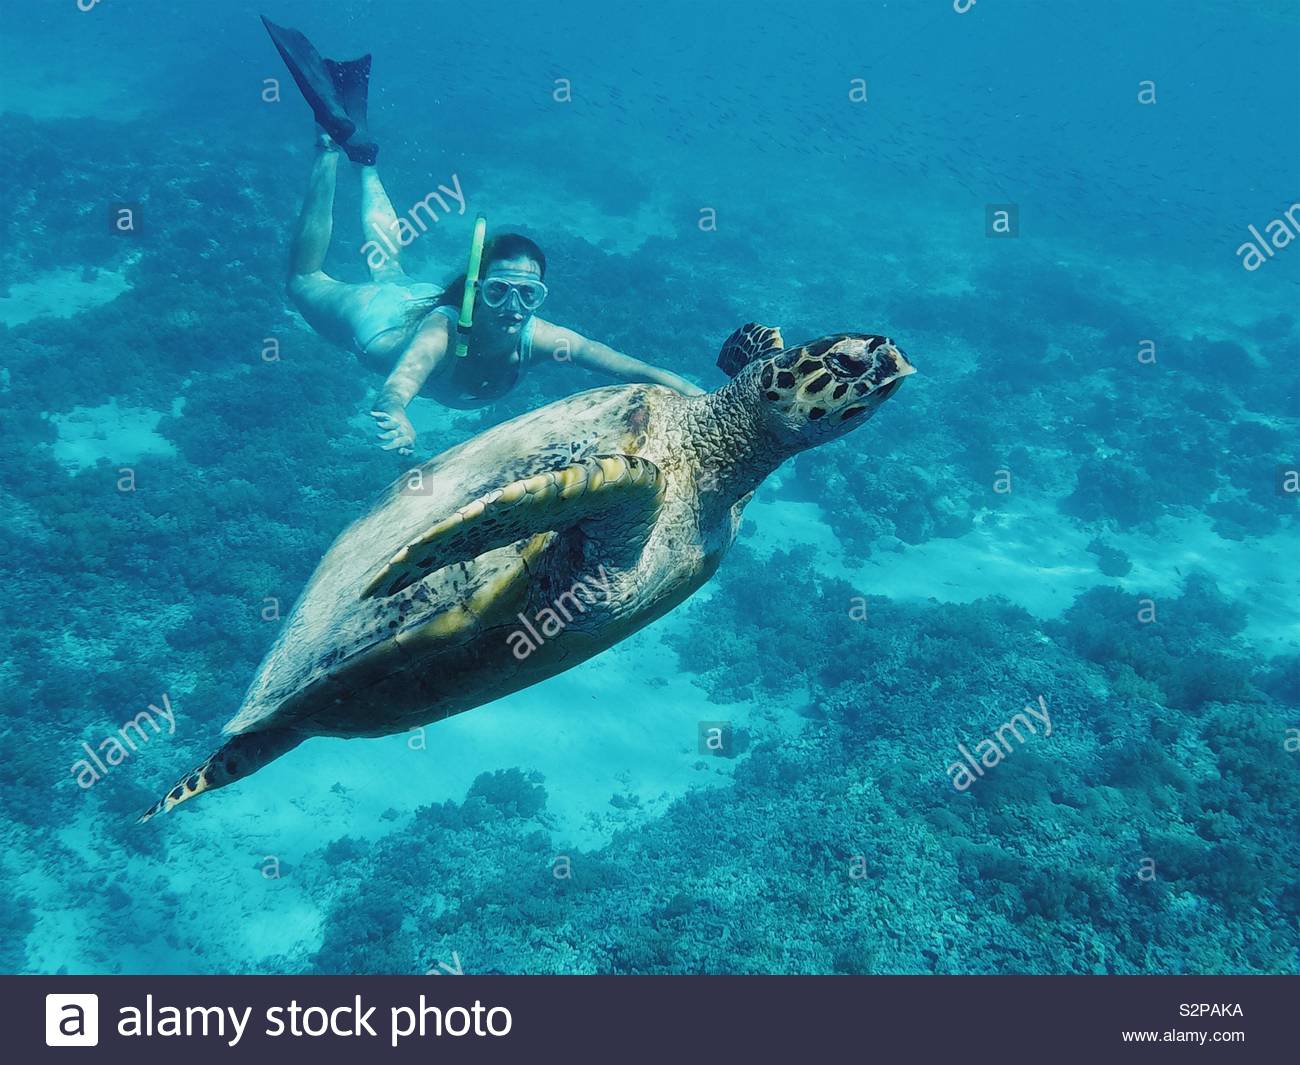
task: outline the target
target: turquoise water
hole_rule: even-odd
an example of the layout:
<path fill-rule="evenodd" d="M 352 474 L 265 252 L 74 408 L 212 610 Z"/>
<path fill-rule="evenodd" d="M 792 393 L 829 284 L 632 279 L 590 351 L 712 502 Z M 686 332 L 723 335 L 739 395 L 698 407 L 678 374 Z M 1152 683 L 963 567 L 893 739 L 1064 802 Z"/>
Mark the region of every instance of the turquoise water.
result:
<path fill-rule="evenodd" d="M 428 972 L 1065 973 L 1296 972 L 1300 932 L 1300 628 L 1294 471 L 1300 460 L 1300 150 L 1300 17 L 1293 3 L 899 3 L 491 5 L 463 11 L 413 2 L 198 4 L 18 0 L 3 12 L 0 203 L 0 535 L 3 539 L 0 969 L 19 972 Z M 789 463 L 761 487 L 716 580 L 662 621 L 567 674 L 409 737 L 311 741 L 258 774 L 141 827 L 134 816 L 209 752 L 325 548 L 407 464 L 376 447 L 368 414 L 382 377 L 305 326 L 282 289 L 288 239 L 312 161 L 311 121 L 256 15 L 306 31 L 326 55 L 375 54 L 370 117 L 383 177 L 399 212 L 457 176 L 470 208 L 427 227 L 403 254 L 412 275 L 440 283 L 462 264 L 474 210 L 537 239 L 549 256 L 547 317 L 715 389 L 718 346 L 743 321 L 780 325 L 791 340 L 847 330 L 890 334 L 919 370 L 867 426 Z M 473 412 L 413 404 L 421 457 L 603 379 L 562 365 L 537 368 L 506 400 Z M 330 273 L 362 280 L 356 179 L 341 170 Z M 155 723 L 89 783 L 78 763 L 145 710 Z M 723 723 L 724 751 L 700 749 L 701 723 Z M 133 206 L 137 229 L 114 233 L 109 211 Z M 1002 204 L 1018 235 L 988 235 Z"/>

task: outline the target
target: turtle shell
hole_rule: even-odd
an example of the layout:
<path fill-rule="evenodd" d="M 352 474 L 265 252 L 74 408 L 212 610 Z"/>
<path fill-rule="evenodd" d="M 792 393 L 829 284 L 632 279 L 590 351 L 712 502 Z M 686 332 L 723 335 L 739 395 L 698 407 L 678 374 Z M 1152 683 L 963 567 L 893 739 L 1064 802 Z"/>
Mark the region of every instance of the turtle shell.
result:
<path fill-rule="evenodd" d="M 410 724 L 477 706 L 507 681 L 497 673 L 511 666 L 501 638 L 479 639 L 492 626 L 506 624 L 527 596 L 530 566 L 549 549 L 555 533 L 541 534 L 445 568 L 388 598 L 365 598 L 364 591 L 397 551 L 435 522 L 495 488 L 602 453 L 638 454 L 650 439 L 654 394 L 667 391 L 642 385 L 620 385 L 583 392 L 497 426 L 401 475 L 366 514 L 343 532 L 326 553 L 258 671 L 240 709 L 223 730 L 229 734 L 288 727 L 314 735 L 387 735 Z"/>

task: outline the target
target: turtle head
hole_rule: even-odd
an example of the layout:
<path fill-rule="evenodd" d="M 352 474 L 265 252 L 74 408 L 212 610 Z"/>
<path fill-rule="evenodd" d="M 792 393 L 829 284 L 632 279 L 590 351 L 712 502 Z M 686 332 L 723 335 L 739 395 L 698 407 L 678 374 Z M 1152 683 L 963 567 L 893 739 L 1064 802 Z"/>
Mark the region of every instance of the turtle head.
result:
<path fill-rule="evenodd" d="M 829 441 L 868 421 L 885 401 L 899 389 L 903 378 L 916 371 L 892 340 L 879 334 L 833 334 L 794 348 L 780 350 L 765 358 L 753 360 L 737 377 L 749 378 L 750 388 L 757 391 L 758 416 L 772 434 L 796 451 Z"/>

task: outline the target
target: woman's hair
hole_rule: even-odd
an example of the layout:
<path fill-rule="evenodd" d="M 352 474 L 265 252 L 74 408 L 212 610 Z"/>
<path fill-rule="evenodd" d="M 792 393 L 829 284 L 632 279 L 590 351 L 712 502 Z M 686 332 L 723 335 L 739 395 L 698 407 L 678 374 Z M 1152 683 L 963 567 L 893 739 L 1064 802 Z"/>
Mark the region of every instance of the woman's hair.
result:
<path fill-rule="evenodd" d="M 492 263 L 511 259 L 524 258 L 534 261 L 538 264 L 543 279 L 547 266 L 545 254 L 533 240 L 516 233 L 503 233 L 493 237 L 485 246 L 481 261 L 481 274 L 485 274 Z M 467 276 L 463 271 L 446 284 L 442 292 L 435 296 L 412 302 L 407 312 L 407 323 L 413 326 L 418 325 L 438 306 L 453 306 L 458 312 L 463 300 Z"/>

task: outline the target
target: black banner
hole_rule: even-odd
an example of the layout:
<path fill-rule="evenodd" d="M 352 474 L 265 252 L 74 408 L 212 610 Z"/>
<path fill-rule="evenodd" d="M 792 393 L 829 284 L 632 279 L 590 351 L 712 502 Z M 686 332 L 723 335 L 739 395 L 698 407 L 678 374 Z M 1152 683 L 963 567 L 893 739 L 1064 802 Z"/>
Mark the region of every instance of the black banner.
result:
<path fill-rule="evenodd" d="M 372 1060 L 518 1062 L 528 1053 L 570 1061 L 976 1061 L 1295 1061 L 1300 980 L 1290 977 L 284 977 L 3 977 L 7 1060 L 77 1059 L 62 1047 L 94 1048 L 102 1060 L 127 1062 L 281 1061 L 285 1054 L 314 1062 Z"/>

